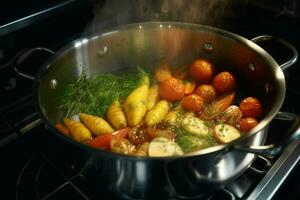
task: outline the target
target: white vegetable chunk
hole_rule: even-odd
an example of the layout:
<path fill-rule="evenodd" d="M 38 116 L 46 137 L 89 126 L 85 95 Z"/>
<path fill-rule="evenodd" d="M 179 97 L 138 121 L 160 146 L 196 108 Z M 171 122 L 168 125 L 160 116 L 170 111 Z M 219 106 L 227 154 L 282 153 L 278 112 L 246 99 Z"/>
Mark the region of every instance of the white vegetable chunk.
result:
<path fill-rule="evenodd" d="M 178 144 L 173 141 L 163 137 L 157 137 L 151 141 L 149 147 L 148 151 L 148 155 L 154 157 L 175 156 L 176 155 L 183 155 L 184 153 L 183 151 Z"/>
<path fill-rule="evenodd" d="M 219 124 L 215 126 L 214 131 L 214 136 L 216 139 L 218 141 L 222 143 L 228 143 L 234 140 L 235 140 L 240 137 L 240 132 L 234 127 L 230 125 L 224 124 Z"/>
<path fill-rule="evenodd" d="M 187 116 L 189 117 L 185 117 L 182 122 L 182 125 L 185 130 L 191 134 L 198 136 L 205 136 L 209 134 L 209 130 L 207 126 L 206 126 L 204 121 L 196 117 L 192 116 Z"/>

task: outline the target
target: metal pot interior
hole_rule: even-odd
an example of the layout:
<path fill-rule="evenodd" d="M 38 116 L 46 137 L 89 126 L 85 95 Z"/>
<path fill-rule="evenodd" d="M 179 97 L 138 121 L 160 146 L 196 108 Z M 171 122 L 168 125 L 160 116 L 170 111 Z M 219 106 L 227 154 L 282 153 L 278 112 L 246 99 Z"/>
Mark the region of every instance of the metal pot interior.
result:
<path fill-rule="evenodd" d="M 45 64 L 39 73 L 38 82 L 38 100 L 39 106 L 46 120 L 53 125 L 58 121 L 62 119 L 63 114 L 59 107 L 59 97 L 68 83 L 77 79 L 83 68 L 86 68 L 88 76 L 94 76 L 101 73 L 111 72 L 116 73 L 125 70 L 129 70 L 138 66 L 145 68 L 155 68 L 163 58 L 172 65 L 189 65 L 195 58 L 204 58 L 210 60 L 216 67 L 219 71 L 228 70 L 232 72 L 238 80 L 238 99 L 244 96 L 254 96 L 259 98 L 262 102 L 264 109 L 264 117 L 256 128 L 250 132 L 255 133 L 265 127 L 279 110 L 283 102 L 285 94 L 285 81 L 283 73 L 279 66 L 270 55 L 257 45 L 242 37 L 220 29 L 206 26 L 182 23 L 156 23 L 148 23 L 134 24 L 123 26 L 106 33 L 94 37 L 81 39 L 76 41 L 59 51 L 50 59 Z M 54 79 L 57 81 L 57 87 L 54 89 L 50 86 Z"/>

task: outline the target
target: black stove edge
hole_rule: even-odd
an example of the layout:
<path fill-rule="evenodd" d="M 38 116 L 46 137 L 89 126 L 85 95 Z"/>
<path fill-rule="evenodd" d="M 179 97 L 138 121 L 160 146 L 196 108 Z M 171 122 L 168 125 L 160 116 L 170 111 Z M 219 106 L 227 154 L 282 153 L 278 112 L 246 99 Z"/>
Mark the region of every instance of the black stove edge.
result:
<path fill-rule="evenodd" d="M 62 3 L 57 4 L 48 8 L 32 14 L 16 20 L 6 24 L 0 25 L 0 36 L 2 36 L 12 32 L 23 28 L 34 23 L 41 21 L 41 20 L 53 15 L 54 15 L 63 11 L 66 9 L 70 8 L 73 4 L 74 3 L 78 2 L 80 0 L 69 0 Z"/>
<path fill-rule="evenodd" d="M 288 146 L 286 149 L 274 164 L 272 167 L 265 176 L 259 183 L 248 197 L 247 200 L 269 200 L 273 198 L 275 194 L 291 172 L 299 161 L 300 159 L 300 141 L 295 141 L 295 142 Z M 277 184 L 272 184 L 275 183 Z"/>

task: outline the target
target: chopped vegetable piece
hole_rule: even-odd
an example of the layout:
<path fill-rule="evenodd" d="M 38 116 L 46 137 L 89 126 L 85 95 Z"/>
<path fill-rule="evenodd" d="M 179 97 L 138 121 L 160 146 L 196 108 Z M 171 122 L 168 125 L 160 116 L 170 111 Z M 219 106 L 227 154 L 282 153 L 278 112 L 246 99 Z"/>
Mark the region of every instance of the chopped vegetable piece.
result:
<path fill-rule="evenodd" d="M 57 123 L 55 126 L 55 127 L 58 131 L 66 136 L 70 136 L 69 130 L 61 123 Z"/>
<path fill-rule="evenodd" d="M 124 104 L 124 108 L 127 119 L 128 124 L 133 127 L 134 126 L 138 125 L 143 119 L 146 113 L 147 109 L 147 100 L 149 89 L 149 78 L 148 76 L 144 76 L 142 84 L 131 93 L 126 99 Z"/>
<path fill-rule="evenodd" d="M 251 130 L 253 128 L 258 124 L 257 120 L 254 118 L 245 118 L 241 120 L 239 130 L 243 132 L 247 132 Z"/>
<path fill-rule="evenodd" d="M 155 84 L 151 86 L 149 90 L 149 93 L 147 99 L 147 111 L 148 111 L 155 105 L 156 105 L 160 98 L 159 93 L 159 86 L 156 84 Z"/>
<path fill-rule="evenodd" d="M 97 137 L 88 141 L 87 140 L 87 144 L 91 146 L 91 147 L 98 148 L 108 149 L 111 140 L 116 137 L 117 138 L 123 138 L 127 137 L 128 133 L 131 130 L 128 128 L 122 128 L 124 129 L 120 129 L 112 133 L 104 134 L 100 135 Z"/>
<path fill-rule="evenodd" d="M 157 81 L 162 82 L 167 80 L 171 78 L 172 76 L 171 72 L 171 68 L 170 65 L 165 62 L 160 66 L 160 67 L 155 70 L 155 77 Z"/>
<path fill-rule="evenodd" d="M 168 113 L 169 111 L 169 103 L 165 100 L 160 100 L 146 115 L 145 120 L 145 124 L 148 126 L 152 126 L 159 122 L 163 120 Z"/>
<path fill-rule="evenodd" d="M 213 101 L 213 99 L 214 101 L 217 95 L 215 88 L 211 85 L 200 85 L 195 91 L 194 93 L 198 95 L 203 98 L 203 99 L 205 103 L 209 103 Z"/>
<path fill-rule="evenodd" d="M 107 133 L 111 133 L 114 131 L 110 124 L 103 119 L 102 118 L 87 114 L 81 113 L 79 115 L 80 119 L 91 132 L 96 136 Z"/>
<path fill-rule="evenodd" d="M 214 68 L 211 63 L 205 60 L 201 59 L 196 59 L 191 65 L 189 70 L 190 76 L 194 78 L 195 80 L 200 81 L 204 83 L 208 82 L 213 78 L 214 72 Z"/>
<path fill-rule="evenodd" d="M 130 141 L 131 142 L 135 145 L 139 145 L 149 140 L 148 137 L 148 136 L 145 129 L 143 128 L 137 127 L 135 127 L 131 129 L 128 134 L 128 138 Z"/>
<path fill-rule="evenodd" d="M 106 115 L 109 122 L 114 128 L 119 129 L 127 126 L 127 123 L 125 114 L 122 109 L 119 100 L 115 100 L 112 105 L 108 108 Z"/>
<path fill-rule="evenodd" d="M 161 83 L 159 87 L 159 93 L 162 98 L 168 101 L 176 101 L 181 100 L 184 96 L 184 86 L 181 80 L 175 78 L 171 78 Z"/>
<path fill-rule="evenodd" d="M 192 117 L 188 116 L 190 117 L 185 117 L 182 122 L 182 127 L 189 133 L 198 136 L 207 136 L 209 133 L 210 135 L 209 130 L 204 121 L 196 117 Z"/>
<path fill-rule="evenodd" d="M 248 97 L 244 99 L 240 102 L 240 108 L 243 114 L 243 117 L 250 117 L 258 119 L 261 117 L 262 113 L 262 105 L 258 99 L 253 97 Z"/>
<path fill-rule="evenodd" d="M 148 142 L 144 142 L 144 143 L 137 147 L 137 149 L 134 155 L 139 156 L 147 156 L 148 154 L 149 145 L 150 143 Z"/>
<path fill-rule="evenodd" d="M 230 92 L 236 89 L 237 83 L 235 78 L 232 74 L 232 73 L 225 71 L 226 72 L 222 72 L 215 76 L 213 81 L 213 85 L 218 92 L 222 94 L 225 93 Z"/>
<path fill-rule="evenodd" d="M 173 110 L 171 111 L 167 114 L 167 115 L 164 120 L 170 124 L 172 125 L 176 123 L 178 118 L 179 118 L 180 112 L 179 110 Z"/>
<path fill-rule="evenodd" d="M 231 125 L 236 127 L 239 123 L 242 118 L 243 114 L 239 108 L 238 106 L 232 105 L 231 105 L 222 113 L 220 115 L 217 120 L 219 124 L 220 123 L 223 123 Z"/>
<path fill-rule="evenodd" d="M 122 154 L 134 154 L 135 148 L 135 146 L 128 140 L 124 138 L 113 138 L 110 142 L 110 148 L 112 152 Z"/>
<path fill-rule="evenodd" d="M 84 142 L 89 139 L 91 138 L 91 133 L 88 128 L 85 127 L 82 123 L 66 118 L 63 120 L 65 125 L 68 129 L 70 132 L 71 137 L 76 141 L 80 142 Z"/>
<path fill-rule="evenodd" d="M 203 98 L 195 94 L 191 94 L 183 98 L 182 104 L 183 108 L 184 108 L 189 111 L 196 112 L 198 112 L 202 110 L 204 106 L 204 103 Z"/>
<path fill-rule="evenodd" d="M 196 116 L 194 112 L 188 112 L 184 113 L 183 117 L 185 118 L 188 117 L 195 117 Z"/>
<path fill-rule="evenodd" d="M 183 155 L 183 151 L 178 144 L 177 144 L 173 141 L 163 137 L 157 137 L 150 142 L 148 152 L 150 157 L 155 157 L 174 156 L 179 155 Z"/>
<path fill-rule="evenodd" d="M 230 125 L 224 124 L 219 124 L 215 126 L 214 131 L 214 135 L 215 139 L 221 143 L 228 143 L 233 141 L 240 137 L 240 133 L 237 129 Z"/>
<path fill-rule="evenodd" d="M 182 135 L 184 136 L 180 136 L 177 140 L 176 138 L 176 142 L 182 149 L 182 150 L 186 153 L 202 149 L 204 146 L 203 142 L 204 143 L 205 142 L 202 138 L 202 141 L 199 137 L 191 135 Z"/>
<path fill-rule="evenodd" d="M 157 137 L 163 137 L 167 138 L 171 140 L 174 140 L 176 136 L 176 134 L 170 130 L 166 129 L 167 130 L 162 130 L 150 127 L 149 126 L 146 130 L 148 136 L 151 140 Z"/>
<path fill-rule="evenodd" d="M 232 92 L 223 95 L 219 97 L 211 103 L 204 107 L 203 111 L 200 115 L 200 118 L 206 120 L 212 120 L 216 118 L 217 117 L 229 107 L 232 103 L 234 99 L 236 93 Z"/>

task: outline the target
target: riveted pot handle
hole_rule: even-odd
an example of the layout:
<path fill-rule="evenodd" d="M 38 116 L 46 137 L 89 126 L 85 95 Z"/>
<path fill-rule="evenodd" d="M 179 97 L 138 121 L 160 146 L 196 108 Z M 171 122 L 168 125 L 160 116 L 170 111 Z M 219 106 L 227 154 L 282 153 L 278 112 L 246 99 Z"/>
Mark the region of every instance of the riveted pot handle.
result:
<path fill-rule="evenodd" d="M 266 41 L 269 40 L 274 40 L 280 43 L 292 52 L 293 55 L 291 59 L 280 65 L 280 67 L 282 70 L 286 69 L 292 65 L 297 61 L 298 57 L 298 53 L 295 47 L 290 43 L 280 38 L 269 35 L 264 35 L 256 37 L 252 39 L 251 40 L 251 41 L 257 44 L 260 42 Z"/>
<path fill-rule="evenodd" d="M 55 53 L 51 50 L 47 48 L 41 47 L 34 47 L 36 48 L 31 48 L 25 49 L 18 53 L 15 57 L 13 61 L 14 71 L 19 75 L 27 79 L 34 80 L 35 78 L 34 76 L 24 72 L 18 68 L 22 62 L 23 64 L 23 62 L 28 59 L 37 52 L 38 52 L 42 51 L 47 52 L 51 55 Z"/>
<path fill-rule="evenodd" d="M 297 115 L 293 113 L 285 112 L 280 112 L 276 115 L 275 119 L 289 121 L 293 121 L 293 122 L 291 126 L 288 130 L 286 134 L 288 136 L 281 144 L 275 145 L 273 144 L 261 146 L 251 146 L 235 145 L 234 144 L 233 149 L 246 152 L 252 153 L 263 156 L 267 157 L 271 157 L 271 158 L 281 153 L 285 148 L 286 147 L 293 142 L 300 139 L 300 117 Z"/>

